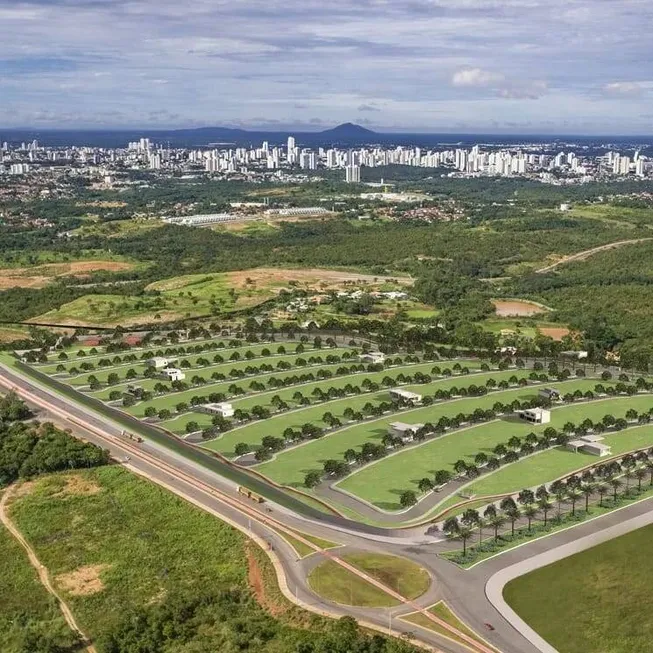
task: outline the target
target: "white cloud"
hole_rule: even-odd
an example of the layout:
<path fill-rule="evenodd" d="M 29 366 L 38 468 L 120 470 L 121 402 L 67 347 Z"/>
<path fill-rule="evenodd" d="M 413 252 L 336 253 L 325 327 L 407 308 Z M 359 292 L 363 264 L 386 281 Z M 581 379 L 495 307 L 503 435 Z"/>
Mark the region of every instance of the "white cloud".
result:
<path fill-rule="evenodd" d="M 493 87 L 503 82 L 505 77 L 501 74 L 479 68 L 466 68 L 455 72 L 452 78 L 452 85 L 459 87 Z"/>
<path fill-rule="evenodd" d="M 643 87 L 639 82 L 623 81 L 621 82 L 614 82 L 608 83 L 603 86 L 603 90 L 608 94 L 621 95 L 638 95 L 642 93 Z"/>

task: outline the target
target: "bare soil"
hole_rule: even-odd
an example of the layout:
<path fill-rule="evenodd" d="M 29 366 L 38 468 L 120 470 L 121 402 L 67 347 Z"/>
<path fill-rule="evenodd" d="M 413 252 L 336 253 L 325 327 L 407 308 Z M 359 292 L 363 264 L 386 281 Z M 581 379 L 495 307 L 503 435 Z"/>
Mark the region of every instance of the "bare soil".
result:
<path fill-rule="evenodd" d="M 248 579 L 249 585 L 259 605 L 274 616 L 276 616 L 284 612 L 283 608 L 268 597 L 266 593 L 262 572 L 254 555 L 251 550 L 252 545 L 248 543 L 246 546 L 246 552 L 248 564 Z"/>
<path fill-rule="evenodd" d="M 400 285 L 410 285 L 414 281 L 407 277 L 387 277 L 361 274 L 343 271 L 314 268 L 291 269 L 271 268 L 256 268 L 248 270 L 231 272 L 226 275 L 229 282 L 236 288 L 246 288 L 248 278 L 258 286 L 281 285 L 288 284 L 293 281 L 309 286 L 319 285 L 325 288 L 334 288 L 341 287 L 347 283 L 364 283 L 372 285 L 380 285 L 394 278 Z"/>
<path fill-rule="evenodd" d="M 547 312 L 547 309 L 531 302 L 516 300 L 493 300 L 492 302 L 495 307 L 497 316 L 502 317 L 528 317 L 546 312 Z"/>
<path fill-rule="evenodd" d="M 96 594 L 100 592 L 105 588 L 100 576 L 104 570 L 110 568 L 110 565 L 102 564 L 81 567 L 73 571 L 63 574 L 59 574 L 55 579 L 58 585 L 68 593 L 73 596 L 87 596 Z"/>
<path fill-rule="evenodd" d="M 92 496 L 97 494 L 101 491 L 101 487 L 90 479 L 87 479 L 79 475 L 71 475 L 64 478 L 65 483 L 64 487 L 54 496 Z"/>
<path fill-rule="evenodd" d="M 33 267 L 0 269 L 0 290 L 17 287 L 26 288 L 43 288 L 55 278 L 66 276 L 85 277 L 98 270 L 113 272 L 128 270 L 134 267 L 132 263 L 101 260 L 93 260 L 91 261 L 79 261 L 67 263 L 59 263 L 49 264 Z"/>
<path fill-rule="evenodd" d="M 565 327 L 542 327 L 538 330 L 544 335 L 550 337 L 554 340 L 562 340 L 563 337 L 570 334 L 570 330 Z"/>

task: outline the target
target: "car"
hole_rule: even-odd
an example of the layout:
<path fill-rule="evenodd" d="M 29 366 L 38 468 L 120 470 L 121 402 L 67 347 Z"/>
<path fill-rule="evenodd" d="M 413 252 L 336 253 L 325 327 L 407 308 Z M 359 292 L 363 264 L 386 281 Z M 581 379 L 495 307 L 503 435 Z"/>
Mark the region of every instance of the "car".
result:
<path fill-rule="evenodd" d="M 491 631 L 494 631 L 495 629 L 493 625 L 488 622 L 485 622 L 484 624 L 487 629 Z"/>

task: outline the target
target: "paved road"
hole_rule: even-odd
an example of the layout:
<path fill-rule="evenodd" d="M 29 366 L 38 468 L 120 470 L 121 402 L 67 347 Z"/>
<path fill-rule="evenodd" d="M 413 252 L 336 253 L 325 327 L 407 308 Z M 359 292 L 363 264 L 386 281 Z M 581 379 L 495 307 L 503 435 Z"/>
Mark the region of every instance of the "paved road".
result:
<path fill-rule="evenodd" d="M 442 598 L 473 629 L 504 653 L 539 653 L 543 651 L 523 627 L 502 605 L 494 588 L 487 597 L 485 587 L 495 574 L 547 551 L 586 536 L 599 538 L 605 529 L 652 510 L 653 502 L 646 501 L 507 552 L 465 571 L 438 556 L 451 545 L 425 535 L 423 527 L 401 531 L 375 529 L 327 516 L 313 518 L 299 515 L 269 501 L 262 506 L 246 501 L 239 495 L 235 484 L 195 462 L 151 441 L 138 445 L 121 436 L 121 426 L 81 405 L 72 402 L 7 367 L 0 365 L 0 384 L 15 389 L 31 403 L 38 405 L 82 437 L 109 449 L 115 459 L 125 461 L 131 470 L 167 488 L 244 532 L 268 550 L 277 570 L 282 589 L 290 599 L 308 609 L 333 616 L 350 615 L 371 627 L 387 630 L 391 624 L 393 634 L 412 633 L 419 644 L 449 653 L 462 653 L 467 649 L 428 630 L 401 621 L 398 617 L 429 606 Z M 397 607 L 385 610 L 356 608 L 333 604 L 315 595 L 307 584 L 307 573 L 320 561 L 326 558 L 338 560 L 339 551 L 363 550 L 403 556 L 419 563 L 432 575 L 433 583 L 428 593 L 413 602 L 402 600 Z M 343 548 L 328 552 L 317 552 L 302 561 L 279 533 L 285 527 L 340 543 Z M 486 630 L 485 623 L 491 623 L 496 630 Z"/>

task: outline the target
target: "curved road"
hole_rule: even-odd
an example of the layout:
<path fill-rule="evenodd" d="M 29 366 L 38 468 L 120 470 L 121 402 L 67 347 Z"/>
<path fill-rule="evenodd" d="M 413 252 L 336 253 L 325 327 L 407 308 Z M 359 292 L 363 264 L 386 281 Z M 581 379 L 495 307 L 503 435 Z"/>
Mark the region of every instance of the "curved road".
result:
<path fill-rule="evenodd" d="M 57 422 L 73 429 L 81 437 L 108 449 L 115 459 L 125 462 L 129 469 L 165 487 L 237 528 L 266 548 L 275 565 L 281 588 L 289 599 L 309 610 L 333 616 L 351 615 L 369 627 L 394 634 L 412 634 L 414 641 L 425 647 L 449 653 L 463 653 L 470 650 L 485 653 L 491 649 L 480 643 L 463 646 L 432 631 L 401 621 L 399 617 L 418 610 L 442 627 L 452 629 L 423 610 L 442 599 L 473 629 L 503 653 L 541 653 L 545 651 L 500 600 L 503 575 L 493 579 L 499 572 L 550 550 L 557 550 L 560 557 L 568 555 L 563 545 L 581 538 L 588 544 L 611 536 L 608 529 L 635 516 L 648 515 L 653 503 L 648 500 L 517 548 L 483 562 L 466 571 L 440 557 L 440 553 L 451 548 L 450 543 L 425 535 L 423 527 L 398 532 L 360 527 L 350 520 L 301 516 L 271 501 L 259 506 L 239 495 L 235 484 L 197 463 L 151 441 L 136 444 L 120 434 L 123 427 L 82 405 L 75 403 L 4 365 L 0 365 L 0 385 L 15 390 L 29 403 L 38 407 Z M 400 604 L 392 609 L 368 609 L 337 605 L 321 598 L 312 592 L 307 582 L 307 574 L 320 560 L 329 559 L 343 566 L 348 565 L 338 554 L 352 550 L 362 550 L 402 556 L 413 560 L 428 570 L 433 580 L 432 586 L 425 595 L 412 602 L 393 593 Z M 339 543 L 343 548 L 316 552 L 302 560 L 279 533 L 291 528 L 295 538 L 298 531 Z M 358 570 L 350 570 L 370 582 L 377 583 Z M 494 630 L 487 630 L 485 623 L 492 623 Z"/>

